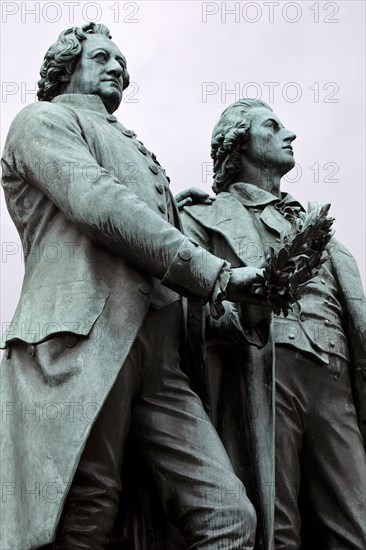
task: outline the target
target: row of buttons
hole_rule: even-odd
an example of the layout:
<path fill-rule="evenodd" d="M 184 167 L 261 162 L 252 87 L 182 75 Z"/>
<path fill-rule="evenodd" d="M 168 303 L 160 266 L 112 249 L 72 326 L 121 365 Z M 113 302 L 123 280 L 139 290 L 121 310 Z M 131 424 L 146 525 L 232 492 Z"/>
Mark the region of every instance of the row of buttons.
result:
<path fill-rule="evenodd" d="M 158 167 L 159 164 L 154 154 L 151 154 L 155 164 L 149 164 L 149 168 L 153 174 L 158 175 L 160 171 L 164 171 Z M 144 146 L 142 142 L 139 142 L 139 151 L 145 156 L 149 153 L 148 149 Z M 127 136 L 135 139 L 136 135 L 132 130 L 123 129 L 122 133 Z M 155 187 L 158 193 L 162 195 L 164 194 L 164 186 L 160 183 L 156 183 Z M 159 210 L 162 214 L 166 214 L 167 210 L 166 206 L 162 201 L 158 205 Z M 117 119 L 111 114 L 106 120 L 115 121 L 111 119 Z"/>
<path fill-rule="evenodd" d="M 288 337 L 290 340 L 295 340 L 296 336 L 294 333 L 290 333 L 289 332 Z M 329 341 L 329 346 L 332 348 L 336 347 L 335 346 L 335 342 L 333 341 Z"/>
<path fill-rule="evenodd" d="M 155 154 L 154 153 L 150 153 L 153 160 L 155 164 L 149 165 L 150 170 L 157 176 L 161 170 L 165 175 L 165 171 L 160 165 Z M 132 138 L 136 138 L 136 133 L 131 130 L 123 129 L 122 133 L 128 137 Z M 139 142 L 139 151 L 145 156 L 149 153 L 148 149 L 144 146 L 142 142 Z M 113 115 L 108 115 L 107 118 L 110 122 L 114 122 L 118 119 Z M 169 182 L 169 179 L 166 175 L 166 177 Z"/>
<path fill-rule="evenodd" d="M 301 314 L 299 318 L 300 318 L 300 321 L 304 322 L 306 319 L 306 315 L 302 314 Z M 327 319 L 325 319 L 324 322 L 325 325 L 328 326 L 330 325 L 330 321 Z"/>
<path fill-rule="evenodd" d="M 160 171 L 157 165 L 158 164 L 153 164 L 149 165 L 150 170 L 156 175 L 158 175 Z M 136 134 L 132 131 L 127 129 L 123 129 L 122 131 L 124 135 L 129 136 L 127 137 L 135 138 Z M 142 144 L 144 143 L 138 142 L 140 143 L 139 147 L 139 151 L 144 155 L 146 156 L 148 153 L 148 149 Z M 153 155 L 152 153 L 152 157 L 154 157 Z"/>
<path fill-rule="evenodd" d="M 150 170 L 156 175 L 159 174 L 160 169 L 159 168 L 157 165 L 158 163 L 157 164 L 153 164 L 149 165 Z M 140 144 L 138 148 L 141 153 L 146 156 L 147 155 L 149 151 L 148 150 L 143 144 L 142 142 L 139 142 Z M 150 155 L 153 157 L 153 154 Z M 154 161 L 154 158 L 153 159 Z"/>
<path fill-rule="evenodd" d="M 154 161 L 157 163 L 153 165 L 149 166 L 155 175 L 159 173 L 159 169 L 157 165 L 156 164 L 159 164 L 154 154 L 151 154 Z M 131 130 L 127 129 L 122 129 L 122 133 L 128 137 L 132 138 L 136 138 L 136 133 Z M 146 147 L 140 142 L 140 144 L 139 149 L 142 154 L 147 155 L 148 151 Z M 106 117 L 109 122 L 115 122 L 117 121 L 117 117 L 113 115 L 109 115 Z"/>
<path fill-rule="evenodd" d="M 155 184 L 155 187 L 157 191 L 160 195 L 163 195 L 165 190 L 164 186 L 160 182 Z M 163 202 L 159 202 L 158 207 L 160 211 L 163 215 L 167 213 L 167 208 L 165 204 Z M 158 175 L 160 171 L 159 167 L 155 164 L 150 164 L 152 165 L 149 165 L 150 170 L 156 175 Z M 145 155 L 148 151 L 147 150 L 141 143 L 139 148 L 141 152 Z M 152 153 L 152 157 L 154 156 Z"/>

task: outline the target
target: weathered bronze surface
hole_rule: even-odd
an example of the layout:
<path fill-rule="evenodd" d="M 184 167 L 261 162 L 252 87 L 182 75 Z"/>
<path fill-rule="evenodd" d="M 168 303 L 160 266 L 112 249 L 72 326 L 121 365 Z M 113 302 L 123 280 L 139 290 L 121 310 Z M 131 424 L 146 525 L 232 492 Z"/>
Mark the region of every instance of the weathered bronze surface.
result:
<path fill-rule="evenodd" d="M 212 140 L 216 201 L 194 189 L 180 196 L 185 237 L 166 173 L 154 155 L 114 116 L 129 82 L 126 60 L 103 25 L 90 24 L 63 32 L 44 57 L 37 102 L 19 112 L 10 129 L 2 159 L 4 190 L 8 209 L 20 235 L 25 257 L 25 273 L 20 302 L 1 344 L 5 351 L 1 369 L 1 509 L 0 548 L 25 549 L 31 548 L 137 550 L 177 550 L 181 548 L 263 549 L 365 548 L 365 441 L 366 437 L 365 300 L 355 260 L 342 245 L 333 239 L 328 248 L 329 258 L 288 316 L 272 316 L 272 304 L 251 292 L 271 247 L 277 250 L 304 210 L 292 196 L 280 192 L 280 178 L 294 166 L 292 143 L 295 137 L 265 103 L 241 101 L 227 109 L 215 128 Z M 182 296 L 192 300 L 188 316 L 189 346 L 184 340 L 187 305 Z M 192 392 L 178 362 L 184 353 L 184 367 L 198 396 Z M 64 253 L 56 259 L 43 253 L 55 246 Z"/>
<path fill-rule="evenodd" d="M 192 305 L 189 325 L 192 354 L 189 364 L 191 376 L 222 439 L 238 475 L 244 482 L 258 515 L 259 529 L 258 547 L 267 549 L 364 548 L 366 544 L 366 457 L 366 314 L 365 299 L 356 261 L 340 243 L 332 238 L 327 249 L 328 257 L 314 279 L 301 290 L 301 297 L 287 316 L 272 316 L 262 308 L 224 302 L 226 314 L 217 321 L 210 316 L 208 309 Z M 229 261 L 231 265 L 260 267 L 270 248 L 278 249 L 284 233 L 290 232 L 293 220 L 300 219 L 303 208 L 294 198 L 280 190 L 281 179 L 294 165 L 292 142 L 296 135 L 284 127 L 277 115 L 262 101 L 242 99 L 225 110 L 213 131 L 211 155 L 214 163 L 214 186 L 217 196 L 212 204 L 186 206 L 182 215 L 185 232 L 212 253 Z"/>
<path fill-rule="evenodd" d="M 160 503 L 191 547 L 234 549 L 254 547 L 256 514 L 202 405 L 180 369 L 178 351 L 183 335 L 184 310 L 181 294 L 210 304 L 217 311 L 224 293 L 232 300 L 242 300 L 259 270 L 251 268 L 230 269 L 226 262 L 201 248 L 181 233 L 178 213 L 164 170 L 155 156 L 113 115 L 129 82 L 125 59 L 105 26 L 93 23 L 65 30 L 47 52 L 41 71 L 37 102 L 25 107 L 12 122 L 2 158 L 4 190 L 8 209 L 21 238 L 25 259 L 25 273 L 20 302 L 1 345 L 7 350 L 1 367 L 1 402 L 7 406 L 1 428 L 2 486 L 6 494 L 1 503 L 1 548 L 35 548 L 56 541 L 56 548 L 106 548 L 111 542 L 113 525 L 122 495 L 121 472 L 128 433 L 156 481 Z M 40 252 L 56 243 L 66 251 L 56 262 Z M 234 487 L 235 500 L 222 494 L 221 488 Z M 144 536 L 150 527 L 138 525 Z"/>

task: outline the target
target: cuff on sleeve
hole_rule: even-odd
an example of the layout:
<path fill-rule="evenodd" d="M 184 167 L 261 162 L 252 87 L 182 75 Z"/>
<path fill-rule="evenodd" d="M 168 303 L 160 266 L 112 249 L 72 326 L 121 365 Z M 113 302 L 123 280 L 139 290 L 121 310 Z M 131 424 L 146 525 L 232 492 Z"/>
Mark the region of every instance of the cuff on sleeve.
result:
<path fill-rule="evenodd" d="M 218 258 L 187 238 L 186 238 L 180 246 L 161 282 L 166 286 L 179 293 L 193 300 L 202 300 L 204 304 L 210 299 L 215 284 L 223 267 L 227 262 Z"/>
<path fill-rule="evenodd" d="M 226 298 L 227 294 L 226 291 L 230 278 L 232 272 L 231 267 L 229 263 L 225 261 L 216 281 L 214 287 L 210 301 L 210 310 L 211 316 L 215 319 L 219 318 L 224 314 L 225 310 L 222 303 Z"/>

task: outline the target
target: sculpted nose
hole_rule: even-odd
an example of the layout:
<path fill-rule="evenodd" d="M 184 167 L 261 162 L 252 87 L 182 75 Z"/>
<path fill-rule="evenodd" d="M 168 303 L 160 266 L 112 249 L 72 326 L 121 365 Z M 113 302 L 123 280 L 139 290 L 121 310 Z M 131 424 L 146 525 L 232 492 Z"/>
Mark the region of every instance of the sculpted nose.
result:
<path fill-rule="evenodd" d="M 289 130 L 287 130 L 287 134 L 286 139 L 291 142 L 295 140 L 297 136 L 296 135 L 293 131 Z"/>
<path fill-rule="evenodd" d="M 123 73 L 123 69 L 119 62 L 118 61 L 114 59 L 110 59 L 107 69 L 107 73 L 117 75 L 115 76 L 120 77 Z"/>

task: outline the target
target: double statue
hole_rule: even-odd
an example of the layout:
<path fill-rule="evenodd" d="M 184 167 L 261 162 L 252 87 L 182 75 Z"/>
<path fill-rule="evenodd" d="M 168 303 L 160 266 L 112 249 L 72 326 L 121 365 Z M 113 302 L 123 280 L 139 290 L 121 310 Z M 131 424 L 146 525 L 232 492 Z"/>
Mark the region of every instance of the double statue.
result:
<path fill-rule="evenodd" d="M 296 137 L 262 100 L 243 99 L 227 107 L 214 129 L 211 142 L 216 200 L 193 188 L 174 199 L 169 189 L 169 179 L 154 154 L 113 116 L 129 83 L 126 60 L 104 25 L 92 23 L 63 31 L 44 56 L 37 102 L 22 109 L 11 125 L 2 158 L 3 184 L 7 207 L 19 233 L 25 257 L 25 275 L 18 307 L 1 343 L 5 353 L 1 367 L 1 549 L 100 550 L 104 549 L 297 550 L 366 550 L 366 301 L 353 255 L 331 236 L 328 207 L 310 203 L 308 213 L 290 194 L 279 191 L 281 179 L 294 165 L 292 142 Z"/>

